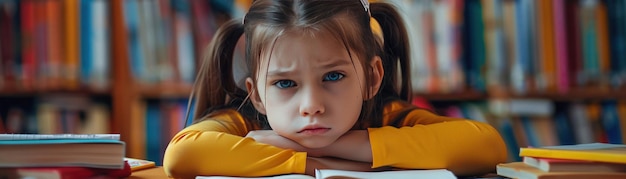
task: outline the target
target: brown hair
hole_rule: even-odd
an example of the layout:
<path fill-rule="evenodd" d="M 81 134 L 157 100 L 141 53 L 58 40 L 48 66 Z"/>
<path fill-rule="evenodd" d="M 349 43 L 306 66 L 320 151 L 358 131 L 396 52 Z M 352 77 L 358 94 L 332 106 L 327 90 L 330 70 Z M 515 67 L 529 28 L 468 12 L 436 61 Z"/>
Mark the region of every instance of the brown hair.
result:
<path fill-rule="evenodd" d="M 276 39 L 288 30 L 299 30 L 303 32 L 314 33 L 322 31 L 333 35 L 344 44 L 349 53 L 354 52 L 350 57 L 358 56 L 366 73 L 366 78 L 371 75 L 372 70 L 369 61 L 375 56 L 381 57 L 385 72 L 381 86 L 376 96 L 364 102 L 356 128 L 377 127 L 382 126 L 382 109 L 384 104 L 392 100 L 402 99 L 407 101 L 411 99 L 409 63 L 409 48 L 407 32 L 400 16 L 394 7 L 385 3 L 372 3 L 367 12 L 359 0 L 343 0 L 339 1 L 329 0 L 255 0 L 243 20 L 231 20 L 220 27 L 214 36 L 197 77 L 191 99 L 195 100 L 195 109 L 193 115 L 194 122 L 205 120 L 219 109 L 229 108 L 238 109 L 248 122 L 248 127 L 257 126 L 268 129 L 267 121 L 263 115 L 258 113 L 248 99 L 249 93 L 238 87 L 233 77 L 233 54 L 237 41 L 245 33 L 245 61 L 250 73 L 245 76 L 257 75 L 262 54 L 270 51 Z M 382 30 L 382 39 L 377 39 L 370 26 L 370 12 L 372 17 L 378 21 Z M 372 81 L 366 80 L 365 85 L 371 86 Z M 252 77 L 254 84 L 257 79 Z"/>

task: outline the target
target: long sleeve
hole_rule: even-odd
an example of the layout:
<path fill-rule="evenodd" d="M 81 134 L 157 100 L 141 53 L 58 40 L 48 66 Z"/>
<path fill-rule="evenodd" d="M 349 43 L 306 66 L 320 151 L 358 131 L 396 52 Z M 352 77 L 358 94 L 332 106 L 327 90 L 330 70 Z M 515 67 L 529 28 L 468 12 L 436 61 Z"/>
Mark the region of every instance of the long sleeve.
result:
<path fill-rule="evenodd" d="M 498 163 L 506 162 L 506 151 L 505 144 L 497 130 L 488 124 L 475 121 L 439 116 L 423 109 L 411 109 L 401 121 L 392 121 L 388 118 L 384 118 L 386 124 L 401 122 L 400 128 L 389 126 L 378 128 L 368 128 L 373 158 L 373 167 L 388 166 L 403 168 L 416 168 L 425 169 L 446 168 L 458 175 L 479 174 L 493 171 Z M 386 106 L 387 111 L 406 109 L 406 106 L 399 103 Z"/>
<path fill-rule="evenodd" d="M 217 115 L 208 120 L 189 126 L 178 133 L 170 142 L 165 152 L 163 166 L 168 176 L 176 178 L 192 178 L 198 175 L 254 176 L 264 176 L 291 173 L 304 173 L 306 161 L 306 153 L 287 150 L 256 142 L 253 139 L 241 137 L 247 134 L 248 129 L 246 129 L 243 118 L 235 111 L 230 110 L 221 115 Z"/>

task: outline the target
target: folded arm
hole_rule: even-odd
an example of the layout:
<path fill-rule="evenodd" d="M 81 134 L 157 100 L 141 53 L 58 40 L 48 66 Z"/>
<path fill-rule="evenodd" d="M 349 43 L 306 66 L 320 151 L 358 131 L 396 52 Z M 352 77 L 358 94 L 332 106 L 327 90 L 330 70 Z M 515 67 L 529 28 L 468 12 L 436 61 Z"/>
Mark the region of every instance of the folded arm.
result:
<path fill-rule="evenodd" d="M 415 123 L 411 126 L 398 128 L 389 126 L 380 128 L 369 128 L 369 134 L 373 156 L 373 167 L 384 166 L 390 166 L 402 168 L 415 168 L 428 169 L 445 168 L 460 176 L 483 174 L 494 171 L 498 163 L 506 162 L 507 155 L 505 145 L 499 133 L 491 125 L 476 121 L 439 116 L 427 111 L 417 109 L 407 115 L 406 123 Z"/>
<path fill-rule="evenodd" d="M 257 142 L 251 138 L 239 137 L 239 133 L 244 133 L 248 130 L 236 123 L 221 122 L 216 120 L 207 120 L 188 127 L 177 134 L 170 142 L 165 152 L 163 165 L 166 173 L 171 177 L 178 178 L 192 178 L 199 175 L 245 176 L 266 176 L 291 173 L 304 173 L 306 162 L 306 153 L 283 149 L 270 145 Z"/>
<path fill-rule="evenodd" d="M 481 174 L 492 172 L 497 164 L 506 161 L 506 150 L 505 145 L 497 130 L 488 124 L 470 120 L 439 116 L 425 110 L 415 109 L 405 117 L 400 128 L 389 126 L 378 128 L 371 128 L 366 131 L 362 130 L 350 131 L 331 145 L 318 151 L 308 151 L 310 156 L 329 156 L 358 161 L 372 163 L 373 168 L 387 166 L 412 169 L 434 169 L 445 168 L 460 176 Z"/>

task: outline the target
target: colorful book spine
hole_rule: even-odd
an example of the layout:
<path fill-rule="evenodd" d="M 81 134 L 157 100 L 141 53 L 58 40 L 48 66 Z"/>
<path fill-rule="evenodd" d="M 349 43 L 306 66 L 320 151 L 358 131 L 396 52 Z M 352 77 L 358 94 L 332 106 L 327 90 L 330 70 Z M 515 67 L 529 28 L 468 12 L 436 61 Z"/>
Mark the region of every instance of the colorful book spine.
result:
<path fill-rule="evenodd" d="M 596 9 L 595 13 L 596 13 L 595 17 L 596 25 L 595 27 L 597 32 L 596 45 L 598 56 L 597 62 L 599 66 L 598 69 L 599 70 L 598 79 L 600 83 L 595 85 L 604 88 L 608 87 L 609 83 L 610 59 L 609 35 L 607 13 L 607 9 L 604 3 L 598 3 Z"/>
<path fill-rule="evenodd" d="M 37 44 L 36 40 L 36 36 L 35 1 L 24 1 L 20 3 L 20 10 L 22 38 L 22 60 L 19 80 L 24 88 L 32 90 L 35 88 L 36 70 L 36 49 L 35 45 Z"/>
<path fill-rule="evenodd" d="M 559 93 L 564 93 L 568 92 L 570 88 L 569 75 L 569 59 L 567 49 L 568 40 L 566 37 L 567 33 L 566 28 L 565 9 L 565 5 L 564 0 L 553 0 L 552 3 L 554 23 L 554 32 L 553 32 L 555 40 L 556 70 L 556 88 Z"/>
<path fill-rule="evenodd" d="M 64 25 L 65 47 L 64 45 L 65 68 L 63 69 L 64 73 L 64 86 L 69 89 L 78 89 L 80 80 L 79 78 L 80 72 L 80 25 L 79 14 L 80 2 L 75 0 L 63 0 L 64 21 Z"/>
<path fill-rule="evenodd" d="M 47 56 L 48 60 L 47 68 L 48 72 L 48 76 L 45 78 L 48 84 L 48 88 L 53 90 L 61 88 L 61 83 L 63 59 L 64 58 L 62 48 L 63 44 L 62 27 L 62 7 L 61 0 L 45 0 L 46 12 L 46 18 L 48 45 L 48 52 Z"/>
<path fill-rule="evenodd" d="M 610 52 L 610 72 L 609 77 L 610 83 L 613 88 L 618 88 L 626 84 L 626 56 L 621 54 L 626 54 L 626 22 L 626 15 L 623 10 L 626 9 L 626 2 L 622 1 L 615 0 L 611 0 L 606 2 L 607 11 L 608 15 Z"/>

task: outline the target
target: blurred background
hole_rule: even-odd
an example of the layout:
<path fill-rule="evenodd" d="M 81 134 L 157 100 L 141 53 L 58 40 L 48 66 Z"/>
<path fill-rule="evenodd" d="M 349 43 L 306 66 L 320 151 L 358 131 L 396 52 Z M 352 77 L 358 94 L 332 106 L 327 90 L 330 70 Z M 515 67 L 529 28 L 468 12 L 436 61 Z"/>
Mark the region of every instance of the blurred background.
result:
<path fill-rule="evenodd" d="M 490 123 L 500 131 L 507 144 L 511 161 L 519 161 L 519 147 L 599 142 L 623 143 L 626 138 L 626 1 L 618 0 L 387 0 L 398 7 L 409 29 L 412 56 L 411 69 L 415 104 L 443 115 L 466 118 Z M 127 156 L 155 161 L 160 165 L 165 147 L 173 135 L 184 127 L 189 94 L 205 48 L 219 25 L 232 18 L 241 18 L 253 0 L 0 0 L 0 133 L 120 133 L 127 146 Z"/>

